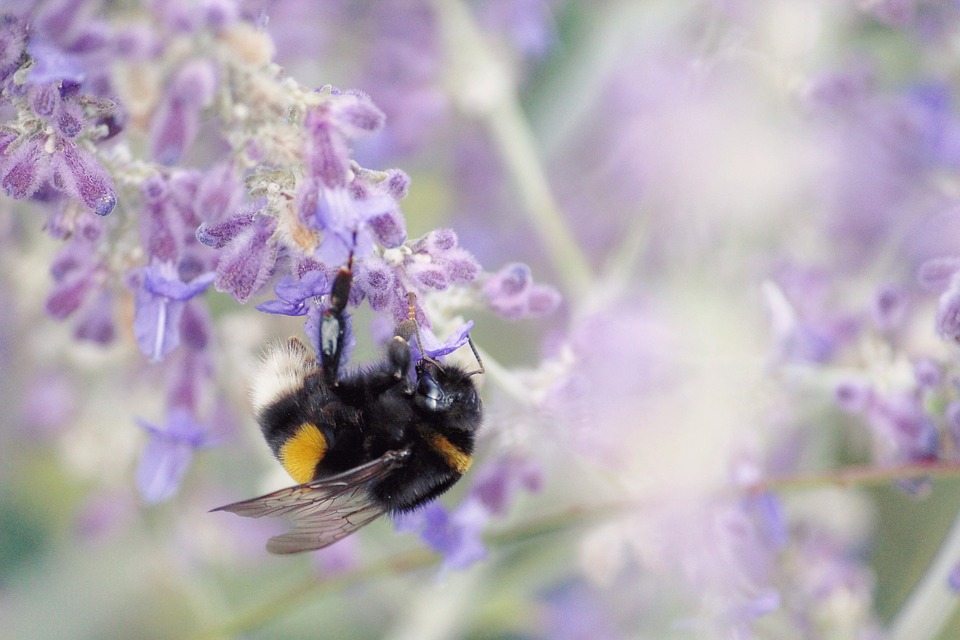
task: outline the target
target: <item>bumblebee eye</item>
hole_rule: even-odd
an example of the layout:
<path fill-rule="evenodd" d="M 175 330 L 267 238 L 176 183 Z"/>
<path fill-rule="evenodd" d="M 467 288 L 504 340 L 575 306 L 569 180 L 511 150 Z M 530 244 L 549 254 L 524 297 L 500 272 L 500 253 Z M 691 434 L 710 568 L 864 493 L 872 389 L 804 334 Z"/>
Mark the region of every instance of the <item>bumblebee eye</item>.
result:
<path fill-rule="evenodd" d="M 441 411 L 446 409 L 449 403 L 442 389 L 433 377 L 428 373 L 424 373 L 418 380 L 416 395 L 417 402 L 423 407 L 433 412 Z"/>

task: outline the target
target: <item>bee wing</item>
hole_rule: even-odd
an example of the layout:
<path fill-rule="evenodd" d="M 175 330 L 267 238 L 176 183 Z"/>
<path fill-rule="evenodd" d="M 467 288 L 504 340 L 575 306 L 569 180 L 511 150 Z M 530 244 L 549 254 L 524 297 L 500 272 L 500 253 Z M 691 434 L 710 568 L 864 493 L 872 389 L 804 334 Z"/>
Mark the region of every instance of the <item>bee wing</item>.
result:
<path fill-rule="evenodd" d="M 219 507 L 211 511 L 227 511 L 246 517 L 257 518 L 265 516 L 288 519 L 294 525 L 288 532 L 272 537 L 267 544 L 267 551 L 276 554 L 289 554 L 319 549 L 330 545 L 369 523 L 384 513 L 384 508 L 376 502 L 368 490 L 369 483 L 383 478 L 402 463 L 410 454 L 409 448 L 397 451 L 389 451 L 373 461 L 336 475 L 280 490 L 255 498 Z"/>

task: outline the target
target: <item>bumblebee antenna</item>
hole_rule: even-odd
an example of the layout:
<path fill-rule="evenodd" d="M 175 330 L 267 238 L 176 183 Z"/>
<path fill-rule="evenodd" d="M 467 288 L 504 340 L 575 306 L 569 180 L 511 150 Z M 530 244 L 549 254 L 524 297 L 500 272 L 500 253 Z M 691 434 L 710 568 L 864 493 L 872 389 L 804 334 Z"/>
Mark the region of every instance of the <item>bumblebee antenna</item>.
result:
<path fill-rule="evenodd" d="M 472 351 L 479 366 L 479 369 L 469 372 L 465 375 L 470 376 L 485 373 L 485 368 L 483 364 L 482 360 L 476 347 L 468 333 L 467 340 L 469 345 Z"/>

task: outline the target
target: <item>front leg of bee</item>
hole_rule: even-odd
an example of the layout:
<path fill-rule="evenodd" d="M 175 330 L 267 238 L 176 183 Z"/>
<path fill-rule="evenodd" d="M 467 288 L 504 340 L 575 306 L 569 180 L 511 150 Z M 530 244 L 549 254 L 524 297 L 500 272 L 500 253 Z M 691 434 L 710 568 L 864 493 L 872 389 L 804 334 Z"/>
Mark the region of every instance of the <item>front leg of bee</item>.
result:
<path fill-rule="evenodd" d="M 352 271 L 349 265 L 340 269 L 335 279 L 331 290 L 329 307 L 323 312 L 320 327 L 321 364 L 326 382 L 332 388 L 337 386 L 339 382 L 339 368 L 346 331 L 346 319 L 344 313 L 347 303 L 352 282 Z"/>

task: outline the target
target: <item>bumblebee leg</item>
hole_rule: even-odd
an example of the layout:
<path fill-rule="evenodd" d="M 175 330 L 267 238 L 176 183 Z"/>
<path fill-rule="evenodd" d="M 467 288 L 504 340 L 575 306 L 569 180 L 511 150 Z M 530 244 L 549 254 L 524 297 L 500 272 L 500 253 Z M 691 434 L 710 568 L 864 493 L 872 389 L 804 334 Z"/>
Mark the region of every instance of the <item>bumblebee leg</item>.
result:
<path fill-rule="evenodd" d="M 406 374 L 409 369 L 411 361 L 411 355 L 408 343 L 401 336 L 396 336 L 388 343 L 387 355 L 389 367 L 389 373 L 392 380 L 392 384 L 404 384 L 403 391 L 409 394 L 413 392 L 413 388 Z"/>
<path fill-rule="evenodd" d="M 345 311 L 352 282 L 352 255 L 346 266 L 341 267 L 334 281 L 331 292 L 329 308 L 324 311 L 320 325 L 321 364 L 327 384 L 334 388 L 338 383 L 338 374 L 343 345 L 345 341 L 346 325 Z"/>

